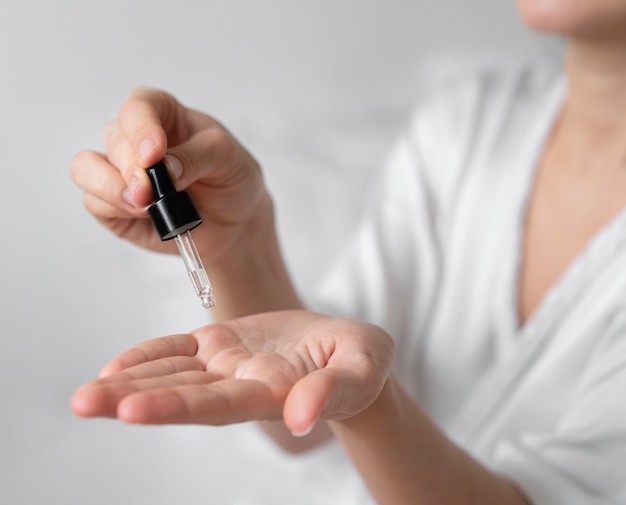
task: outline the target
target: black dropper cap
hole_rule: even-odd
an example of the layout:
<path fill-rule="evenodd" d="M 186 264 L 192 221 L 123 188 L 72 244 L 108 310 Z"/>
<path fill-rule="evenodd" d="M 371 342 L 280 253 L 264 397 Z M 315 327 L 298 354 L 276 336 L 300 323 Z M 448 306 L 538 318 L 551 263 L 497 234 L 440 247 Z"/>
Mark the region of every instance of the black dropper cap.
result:
<path fill-rule="evenodd" d="M 146 170 L 152 184 L 155 203 L 148 208 L 149 215 L 162 241 L 170 240 L 176 236 L 194 228 L 200 224 L 202 220 L 187 191 L 176 191 L 167 171 L 165 164 L 161 161 Z"/>

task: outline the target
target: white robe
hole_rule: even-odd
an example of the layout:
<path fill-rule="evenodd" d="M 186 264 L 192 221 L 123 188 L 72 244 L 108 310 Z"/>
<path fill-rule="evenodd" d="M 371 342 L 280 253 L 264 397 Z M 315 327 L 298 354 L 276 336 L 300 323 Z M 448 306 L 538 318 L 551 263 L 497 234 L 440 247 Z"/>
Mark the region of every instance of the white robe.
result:
<path fill-rule="evenodd" d="M 517 314 L 517 285 L 525 210 L 537 161 L 562 104 L 567 84 L 558 71 L 542 68 L 511 68 L 481 71 L 466 78 L 451 81 L 420 105 L 374 188 L 370 207 L 355 235 L 322 284 L 314 305 L 318 310 L 369 320 L 384 327 L 396 340 L 398 348 L 397 372 L 404 385 L 447 434 L 488 466 L 514 480 L 535 505 L 593 505 L 626 503 L 626 211 L 622 213 L 596 235 L 551 289 L 526 324 L 520 327 Z"/>

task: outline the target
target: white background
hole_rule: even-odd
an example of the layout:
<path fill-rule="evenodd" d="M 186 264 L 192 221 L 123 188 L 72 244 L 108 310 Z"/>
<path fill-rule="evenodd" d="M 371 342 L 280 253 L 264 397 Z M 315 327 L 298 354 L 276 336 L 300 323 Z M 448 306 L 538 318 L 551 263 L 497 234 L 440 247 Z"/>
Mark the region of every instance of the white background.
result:
<path fill-rule="evenodd" d="M 333 446 L 303 458 L 283 457 L 251 425 L 222 428 L 184 427 L 142 428 L 105 420 L 75 419 L 67 406 L 74 388 L 95 376 L 100 366 L 115 354 L 143 339 L 188 330 L 209 321 L 189 284 L 179 259 L 151 254 L 115 239 L 88 215 L 67 171 L 76 151 L 100 147 L 101 126 L 115 115 L 129 89 L 138 84 L 166 88 L 187 104 L 217 115 L 261 160 L 278 205 L 280 231 L 297 283 L 304 292 L 320 273 L 356 216 L 369 171 L 382 161 L 384 152 L 437 61 L 467 62 L 477 58 L 514 59 L 545 56 L 552 44 L 528 33 L 517 21 L 512 0 L 440 1 L 410 0 L 137 0 L 92 2 L 84 0 L 1 0 L 0 13 L 0 320 L 0 504 L 107 504 L 350 503 L 342 493 L 356 477 L 348 470 L 341 472 L 342 454 Z"/>

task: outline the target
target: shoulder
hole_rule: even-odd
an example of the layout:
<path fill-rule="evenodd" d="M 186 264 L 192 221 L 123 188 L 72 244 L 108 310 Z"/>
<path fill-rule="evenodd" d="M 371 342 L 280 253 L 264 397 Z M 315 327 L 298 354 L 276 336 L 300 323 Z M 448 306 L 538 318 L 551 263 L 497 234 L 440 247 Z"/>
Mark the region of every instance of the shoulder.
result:
<path fill-rule="evenodd" d="M 550 113 L 549 105 L 558 91 L 562 76 L 560 68 L 546 64 L 512 64 L 474 65 L 468 68 L 449 70 L 430 80 L 413 109 L 399 144 L 409 162 L 406 169 L 412 171 L 414 177 L 419 177 L 422 186 L 432 194 L 433 200 L 444 207 L 454 200 L 467 178 L 485 172 L 496 159 L 513 156 L 520 151 L 519 139 L 533 129 L 536 123 Z"/>
<path fill-rule="evenodd" d="M 519 116 L 527 116 L 541 112 L 541 104 L 553 90 L 562 78 L 561 69 L 555 65 L 539 63 L 480 64 L 440 71 L 438 76 L 430 79 L 413 109 L 410 122 L 410 134 L 424 135 L 435 130 L 438 135 L 444 134 L 454 139 L 470 132 L 475 133 L 478 127 L 515 120 Z"/>

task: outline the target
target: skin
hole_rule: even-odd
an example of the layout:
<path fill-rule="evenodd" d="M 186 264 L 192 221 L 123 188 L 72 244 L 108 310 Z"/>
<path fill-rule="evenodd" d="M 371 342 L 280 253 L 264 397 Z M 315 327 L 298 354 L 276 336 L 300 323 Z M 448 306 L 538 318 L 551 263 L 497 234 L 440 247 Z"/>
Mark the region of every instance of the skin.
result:
<path fill-rule="evenodd" d="M 157 424 L 165 423 L 222 425 L 256 419 L 283 419 L 288 428 L 295 433 L 306 433 L 323 414 L 326 419 L 345 419 L 362 411 L 374 402 L 384 385 L 394 356 L 392 339 L 381 329 L 359 321 L 334 319 L 307 311 L 277 311 L 237 319 L 204 327 L 191 333 L 150 340 L 118 356 L 101 371 L 99 379 L 83 386 L 73 397 L 72 406 L 77 415 L 113 417 L 132 423 Z"/>
<path fill-rule="evenodd" d="M 73 179 L 84 191 L 84 206 L 115 234 L 153 251 L 174 252 L 157 239 L 144 209 L 151 201 L 151 191 L 144 169 L 164 157 L 178 187 L 191 192 L 206 223 L 193 234 L 219 299 L 214 315 L 218 322 L 189 333 L 150 340 L 122 354 L 105 366 L 99 378 L 81 387 L 72 398 L 72 410 L 82 417 L 104 416 L 142 424 L 193 423 L 213 425 L 262 420 L 267 431 L 288 450 L 304 449 L 332 434 L 341 443 L 379 503 L 515 505 L 531 504 L 514 484 L 481 465 L 446 437 L 402 388 L 391 371 L 395 352 L 392 340 L 382 329 L 361 321 L 331 318 L 305 310 L 287 273 L 276 236 L 272 204 L 257 162 L 214 118 L 185 107 L 165 92 L 140 87 L 130 94 L 117 119 L 104 128 L 105 153 L 86 151 L 75 156 L 71 169 Z M 626 3 L 620 0 L 518 0 L 521 18 L 533 29 L 556 34 L 567 40 L 566 70 L 569 87 L 565 103 L 541 159 L 527 207 L 519 286 L 520 325 L 530 318 L 546 292 L 595 233 L 626 206 L 626 36 Z M 293 438 L 289 433 L 309 436 Z"/>
<path fill-rule="evenodd" d="M 520 275 L 519 307 L 520 325 L 530 318 L 546 293 L 595 234 L 626 206 L 626 93 L 626 7 L 626 2 L 619 0 L 518 0 L 518 9 L 523 20 L 533 29 L 554 33 L 567 38 L 565 66 L 568 82 L 568 92 L 559 118 L 547 143 L 537 171 L 536 180 L 527 209 Z"/>

